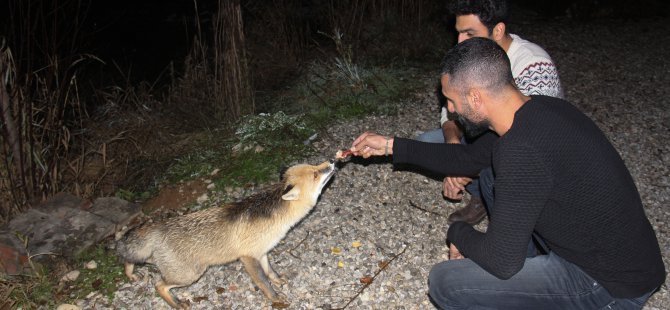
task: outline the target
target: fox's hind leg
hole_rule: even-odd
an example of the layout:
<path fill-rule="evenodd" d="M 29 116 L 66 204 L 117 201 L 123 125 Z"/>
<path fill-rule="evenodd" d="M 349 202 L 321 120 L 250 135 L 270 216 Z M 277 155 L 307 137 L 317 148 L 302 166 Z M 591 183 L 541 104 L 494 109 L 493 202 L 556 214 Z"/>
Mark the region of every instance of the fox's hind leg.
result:
<path fill-rule="evenodd" d="M 266 275 L 262 265 L 260 261 L 252 257 L 246 256 L 241 256 L 240 259 L 244 265 L 247 272 L 250 276 L 253 282 L 262 290 L 266 297 L 274 302 L 285 302 L 285 298 L 277 294 L 272 287 Z"/>
<path fill-rule="evenodd" d="M 172 307 L 178 309 L 190 309 L 190 303 L 186 302 L 183 302 L 176 298 L 170 293 L 170 289 L 177 287 L 184 286 L 182 285 L 170 285 L 166 284 L 164 280 L 159 280 L 155 286 L 156 290 L 161 297 Z"/>
<path fill-rule="evenodd" d="M 268 259 L 268 255 L 266 254 L 261 257 L 260 262 L 262 268 L 264 272 L 274 284 L 279 285 L 281 285 L 287 283 L 287 282 L 284 278 L 274 271 L 274 270 L 270 264 Z"/>
<path fill-rule="evenodd" d="M 176 298 L 170 293 L 170 289 L 177 287 L 182 287 L 190 285 L 199 279 L 206 270 L 207 266 L 206 265 L 194 263 L 187 260 L 183 261 L 177 261 L 171 256 L 159 255 L 154 257 L 155 263 L 161 274 L 161 280 L 156 283 L 156 289 L 160 296 L 171 306 L 178 309 L 190 309 L 190 305 L 187 300 L 183 302 Z"/>

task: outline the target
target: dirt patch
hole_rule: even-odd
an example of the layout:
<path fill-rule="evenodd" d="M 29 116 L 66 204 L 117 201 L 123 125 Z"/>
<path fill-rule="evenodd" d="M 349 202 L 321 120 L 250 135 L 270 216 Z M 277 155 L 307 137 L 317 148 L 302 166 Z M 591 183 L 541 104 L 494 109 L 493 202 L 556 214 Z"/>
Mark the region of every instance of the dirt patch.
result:
<path fill-rule="evenodd" d="M 156 197 L 151 198 L 143 204 L 143 210 L 145 214 L 149 215 L 155 212 L 179 209 L 195 203 L 200 196 L 207 192 L 207 184 L 202 180 L 198 179 L 173 185 L 169 185 L 162 188 Z"/>

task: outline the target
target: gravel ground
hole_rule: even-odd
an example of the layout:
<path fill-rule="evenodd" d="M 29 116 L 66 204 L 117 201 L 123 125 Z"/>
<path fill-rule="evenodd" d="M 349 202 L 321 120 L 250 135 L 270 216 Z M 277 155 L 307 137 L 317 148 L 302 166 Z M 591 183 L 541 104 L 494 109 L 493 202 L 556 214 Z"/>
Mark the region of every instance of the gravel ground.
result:
<path fill-rule="evenodd" d="M 278 288 L 291 302 L 290 309 L 329 309 L 346 307 L 352 309 L 433 309 L 427 298 L 427 275 L 432 265 L 448 258 L 445 244 L 446 216 L 466 202 L 452 203 L 444 200 L 440 191 L 442 182 L 411 171 L 395 169 L 388 161 L 369 162 L 354 160 L 344 164 L 329 186 L 325 189 L 317 206 L 269 255 L 276 270 L 288 277 L 288 284 Z M 666 266 L 670 266 L 670 211 L 666 208 L 670 198 L 669 147 L 670 125 L 670 61 L 667 56 L 670 40 L 668 19 L 653 19 L 634 21 L 619 20 L 580 24 L 567 20 L 545 21 L 531 18 L 522 23 L 511 23 L 512 32 L 544 46 L 558 64 L 567 98 L 597 122 L 624 158 L 638 186 L 649 218 L 657 234 Z M 437 126 L 437 110 L 431 89 L 433 78 L 425 75 L 412 77 L 426 81 L 425 93 L 402 105 L 397 116 L 373 116 L 336 125 L 313 144 L 322 153 L 307 162 L 318 163 L 332 156 L 336 149 L 349 146 L 354 137 L 366 130 L 403 137 L 412 137 L 421 131 Z M 178 298 L 191 300 L 192 309 L 267 309 L 271 307 L 260 291 L 255 289 L 240 262 L 210 268 L 200 280 L 191 286 L 172 290 Z M 156 294 L 152 284 L 159 277 L 155 270 L 143 266 L 139 270 L 150 275 L 145 282 L 122 284 L 112 301 L 94 295 L 78 303 L 84 309 L 170 309 Z M 670 309 L 669 287 L 665 284 L 650 299 L 644 309 Z M 360 279 L 374 277 L 367 288 Z M 215 202 L 221 193 L 211 192 L 211 200 Z M 477 227 L 485 229 L 486 221 Z"/>

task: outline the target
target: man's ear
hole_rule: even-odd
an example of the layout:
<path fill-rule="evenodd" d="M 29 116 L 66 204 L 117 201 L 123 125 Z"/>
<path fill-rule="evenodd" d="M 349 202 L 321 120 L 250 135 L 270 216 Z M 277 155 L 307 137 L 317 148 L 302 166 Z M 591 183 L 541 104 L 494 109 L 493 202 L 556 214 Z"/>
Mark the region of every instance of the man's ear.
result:
<path fill-rule="evenodd" d="M 482 96 L 481 91 L 477 88 L 471 88 L 468 92 L 467 98 L 469 103 L 471 107 L 475 108 L 479 108 L 479 107 L 482 103 Z"/>
<path fill-rule="evenodd" d="M 492 31 L 491 37 L 494 41 L 498 42 L 504 38 L 506 31 L 506 27 L 505 23 L 501 22 L 499 22 L 499 23 L 495 25 Z"/>

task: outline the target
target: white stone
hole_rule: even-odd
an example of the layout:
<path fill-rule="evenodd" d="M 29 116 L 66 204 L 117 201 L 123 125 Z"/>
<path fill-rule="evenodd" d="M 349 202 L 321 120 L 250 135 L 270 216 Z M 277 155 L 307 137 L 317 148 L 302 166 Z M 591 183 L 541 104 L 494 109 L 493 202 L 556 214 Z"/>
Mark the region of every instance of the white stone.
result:
<path fill-rule="evenodd" d="M 80 273 L 80 271 L 78 270 L 73 270 L 64 275 L 61 279 L 61 281 L 66 282 L 70 281 L 74 281 L 79 277 Z"/>
<path fill-rule="evenodd" d="M 208 200 L 209 198 L 206 192 L 205 194 L 203 194 L 196 199 L 196 200 L 198 204 L 202 204 Z"/>
<path fill-rule="evenodd" d="M 90 261 L 84 264 L 84 266 L 85 268 L 90 270 L 98 268 L 97 267 L 97 262 L 93 260 Z"/>

